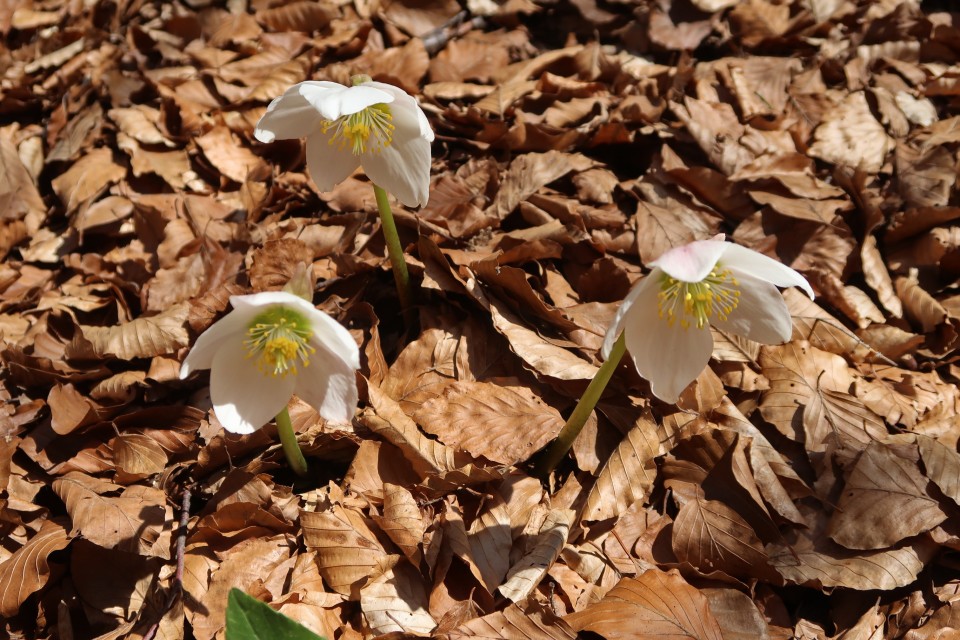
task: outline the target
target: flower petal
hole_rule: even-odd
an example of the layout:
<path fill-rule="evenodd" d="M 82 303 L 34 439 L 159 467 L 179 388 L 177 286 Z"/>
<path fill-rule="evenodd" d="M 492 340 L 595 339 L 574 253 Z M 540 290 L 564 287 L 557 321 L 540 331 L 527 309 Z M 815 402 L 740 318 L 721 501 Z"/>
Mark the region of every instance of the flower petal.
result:
<path fill-rule="evenodd" d="M 378 153 L 368 153 L 363 156 L 362 165 L 369 178 L 377 185 L 393 195 L 406 206 L 411 208 L 426 205 L 429 198 L 431 151 L 430 143 L 425 139 L 419 137 L 402 142 L 395 138 L 393 143 Z"/>
<path fill-rule="evenodd" d="M 310 321 L 315 340 L 353 370 L 359 369 L 360 364 L 359 349 L 350 332 L 332 317 L 306 303 L 310 308 L 309 310 L 301 309 Z"/>
<path fill-rule="evenodd" d="M 302 303 L 313 309 L 314 307 L 298 296 L 289 292 L 283 291 L 268 291 L 253 294 L 230 296 L 230 302 L 234 309 L 238 311 L 244 310 L 251 314 L 247 317 L 251 318 L 259 313 L 266 307 L 277 304 L 282 305 L 296 305 Z"/>
<path fill-rule="evenodd" d="M 330 144 L 330 136 L 318 132 L 307 138 L 306 147 L 306 163 L 311 178 L 319 191 L 329 191 L 353 173 L 356 168 L 361 164 L 361 158 L 355 155 L 349 150 L 341 150 L 337 144 Z"/>
<path fill-rule="evenodd" d="M 305 99 L 319 112 L 324 119 L 332 121 L 336 120 L 342 116 L 355 114 L 375 104 L 390 103 L 394 101 L 393 95 L 375 87 L 364 85 L 346 87 L 337 83 L 323 82 L 304 82 L 299 85 L 299 93 Z"/>
<path fill-rule="evenodd" d="M 377 88 L 393 95 L 395 100 L 390 107 L 394 120 L 394 124 L 397 128 L 395 135 L 400 138 L 405 139 L 409 137 L 420 137 L 431 143 L 434 139 L 434 133 L 425 114 L 416 99 L 398 87 L 378 82 L 370 82 L 363 85 Z"/>
<path fill-rule="evenodd" d="M 639 281 L 630 291 L 621 304 L 611 324 L 606 333 L 601 350 L 602 357 L 606 360 L 609 356 L 614 344 L 622 332 L 625 319 L 636 301 L 647 294 L 647 289 L 652 288 L 656 294 L 662 272 L 658 269 L 654 269 L 651 273 Z M 654 307 L 657 308 L 657 298 L 654 293 L 653 298 Z"/>
<path fill-rule="evenodd" d="M 286 405 L 293 393 L 296 377 L 292 375 L 282 376 L 265 375 L 257 369 L 252 359 L 248 358 L 242 344 L 237 344 L 235 349 L 230 344 L 218 350 L 214 358 L 211 374 L 210 394 L 216 416 L 227 431 L 243 434 L 254 432 L 268 422 Z"/>
<path fill-rule="evenodd" d="M 792 321 L 790 313 L 779 290 L 772 284 L 735 269 L 731 268 L 739 284 L 740 297 L 738 305 L 729 315 L 728 319 L 711 318 L 711 324 L 724 331 L 765 344 L 781 344 L 789 340 L 792 334 Z"/>
<path fill-rule="evenodd" d="M 225 343 L 232 339 L 236 341 L 238 348 L 242 349 L 242 343 L 246 327 L 252 320 L 256 312 L 235 309 L 205 330 L 197 339 L 181 366 L 179 378 L 184 379 L 196 370 L 210 369 L 216 354 Z"/>
<path fill-rule="evenodd" d="M 636 299 L 624 321 L 626 346 L 639 374 L 650 382 L 652 392 L 665 402 L 675 403 L 686 386 L 700 374 L 710 358 L 713 342 L 708 327 L 683 329 L 678 323 L 670 327 L 665 320 L 659 318 L 657 303 L 658 287 L 646 287 Z"/>
<path fill-rule="evenodd" d="M 700 282 L 709 274 L 728 247 L 733 245 L 722 240 L 711 239 L 692 242 L 682 246 L 671 249 L 650 263 L 650 267 L 658 267 L 671 277 L 684 282 Z"/>
<path fill-rule="evenodd" d="M 800 273 L 776 260 L 760 253 L 732 243 L 726 243 L 726 249 L 722 257 L 722 264 L 726 267 L 734 268 L 740 272 L 745 273 L 780 287 L 788 287 L 795 286 L 804 290 L 810 298 L 814 299 L 814 293 L 808 282 Z"/>
<path fill-rule="evenodd" d="M 257 124 L 254 135 L 257 140 L 268 144 L 277 139 L 293 139 L 309 136 L 321 128 L 323 119 L 313 105 L 301 95 L 301 86 L 307 84 L 316 85 L 316 89 L 330 90 L 335 87 L 343 88 L 340 84 L 328 82 L 298 83 L 291 87 L 282 95 L 271 102 L 266 112 Z"/>
<path fill-rule="evenodd" d="M 310 343 L 318 350 L 311 359 L 310 365 L 299 370 L 294 391 L 301 399 L 315 407 L 325 420 L 336 422 L 350 422 L 355 412 L 358 402 L 358 391 L 356 379 L 357 366 L 342 354 L 329 349 L 322 341 L 315 340 Z"/>

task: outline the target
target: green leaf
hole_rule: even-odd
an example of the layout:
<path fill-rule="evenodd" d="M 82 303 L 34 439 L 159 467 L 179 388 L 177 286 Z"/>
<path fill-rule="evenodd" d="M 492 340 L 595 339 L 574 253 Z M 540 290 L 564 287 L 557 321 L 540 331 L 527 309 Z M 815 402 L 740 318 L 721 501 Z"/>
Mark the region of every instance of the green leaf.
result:
<path fill-rule="evenodd" d="M 229 593 L 226 614 L 226 640 L 324 640 L 323 638 L 294 620 L 276 611 L 268 605 L 234 587 Z"/>

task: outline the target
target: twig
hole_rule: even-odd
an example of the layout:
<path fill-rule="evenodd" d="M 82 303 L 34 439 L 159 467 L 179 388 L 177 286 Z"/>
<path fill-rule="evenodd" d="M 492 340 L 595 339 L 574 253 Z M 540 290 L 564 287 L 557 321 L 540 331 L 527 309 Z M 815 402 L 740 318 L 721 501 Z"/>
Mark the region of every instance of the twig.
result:
<path fill-rule="evenodd" d="M 185 560 L 185 547 L 190 515 L 191 492 L 189 487 L 185 487 L 183 491 L 179 524 L 177 531 L 176 556 L 177 568 L 166 602 L 158 620 L 152 624 L 144 635 L 143 640 L 153 640 L 159 627 L 159 623 L 170 610 L 181 596 L 183 591 L 183 579 Z"/>

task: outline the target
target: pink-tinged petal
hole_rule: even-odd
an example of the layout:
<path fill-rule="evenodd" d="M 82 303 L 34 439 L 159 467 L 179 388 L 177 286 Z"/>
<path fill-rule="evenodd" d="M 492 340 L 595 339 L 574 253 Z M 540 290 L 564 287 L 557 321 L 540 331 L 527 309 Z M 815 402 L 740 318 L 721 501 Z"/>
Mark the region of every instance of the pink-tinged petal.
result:
<path fill-rule="evenodd" d="M 430 142 L 420 137 L 402 143 L 395 139 L 392 144 L 384 148 L 382 152 L 364 154 L 362 162 L 364 170 L 373 182 L 395 197 L 406 206 L 412 208 L 426 205 L 429 198 L 431 155 Z"/>
<path fill-rule="evenodd" d="M 200 335 L 181 365 L 180 378 L 184 379 L 196 370 L 211 369 L 216 354 L 222 347 L 233 348 L 233 342 L 238 349 L 243 349 L 244 332 L 256 313 L 245 310 L 234 310 L 209 327 Z"/>
<path fill-rule="evenodd" d="M 270 143 L 277 139 L 294 139 L 308 136 L 320 130 L 323 120 L 315 107 L 300 94 L 301 85 L 307 83 L 301 83 L 290 88 L 282 95 L 272 101 L 268 107 L 267 111 L 257 124 L 254 133 L 256 139 L 265 143 Z M 339 87 L 336 83 L 312 83 Z"/>
<path fill-rule="evenodd" d="M 711 357 L 713 341 L 708 327 L 683 329 L 677 322 L 672 328 L 664 319 L 659 318 L 657 303 L 658 287 L 648 287 L 634 302 L 624 321 L 626 347 L 640 375 L 650 382 L 652 392 L 664 402 L 675 403 L 686 386 L 700 374 Z"/>
<path fill-rule="evenodd" d="M 776 260 L 757 252 L 733 243 L 726 243 L 726 250 L 721 258 L 722 266 L 734 268 L 740 272 L 748 274 L 782 288 L 794 286 L 798 287 L 805 291 L 812 300 L 815 294 L 808 282 L 800 273 Z"/>
<path fill-rule="evenodd" d="M 313 333 L 313 340 L 321 345 L 346 366 L 356 371 L 360 366 L 359 348 L 349 331 L 333 318 L 327 314 L 312 307 L 308 310 L 302 310 L 310 322 Z"/>
<path fill-rule="evenodd" d="M 601 350 L 602 357 L 606 360 L 609 356 L 614 344 L 623 331 L 623 325 L 632 307 L 642 296 L 645 304 L 650 304 L 651 299 L 656 310 L 658 300 L 656 295 L 659 291 L 659 283 L 663 273 L 658 269 L 654 269 L 651 273 L 636 283 L 622 302 L 611 324 L 606 333 Z"/>
<path fill-rule="evenodd" d="M 720 240 L 712 239 L 697 241 L 669 250 L 648 265 L 660 268 L 671 277 L 684 282 L 700 282 L 709 274 L 730 244 Z"/>
<path fill-rule="evenodd" d="M 347 87 L 334 83 L 301 83 L 299 92 L 321 115 L 324 119 L 332 121 L 344 116 L 357 113 L 375 104 L 390 103 L 394 100 L 393 95 L 377 88 L 364 85 Z M 325 86 L 315 86 L 321 84 Z"/>
<path fill-rule="evenodd" d="M 738 288 L 741 293 L 738 305 L 729 315 L 728 320 L 722 320 L 716 317 L 711 318 L 711 324 L 723 331 L 765 344 L 781 344 L 789 340 L 792 334 L 792 318 L 779 290 L 772 284 L 731 268 L 739 284 Z"/>
<path fill-rule="evenodd" d="M 296 377 L 292 375 L 282 376 L 265 375 L 256 368 L 254 360 L 248 356 L 241 344 L 236 348 L 222 348 L 216 353 L 211 370 L 210 394 L 216 416 L 227 431 L 243 434 L 251 433 L 270 421 L 286 405 L 293 393 Z"/>
<path fill-rule="evenodd" d="M 327 134 L 317 133 L 307 138 L 306 149 L 306 162 L 309 175 L 320 192 L 332 190 L 339 183 L 351 175 L 361 163 L 361 158 L 355 155 L 348 149 L 341 150 L 338 142 L 330 143 L 331 137 Z"/>
<path fill-rule="evenodd" d="M 355 413 L 358 402 L 358 391 L 356 379 L 357 366 L 342 354 L 334 352 L 317 339 L 310 342 L 317 351 L 311 358 L 309 366 L 300 368 L 297 377 L 294 393 L 317 410 L 325 420 L 336 422 L 349 422 Z"/>
<path fill-rule="evenodd" d="M 427 118 L 416 99 L 398 87 L 378 82 L 370 82 L 363 85 L 377 88 L 393 95 L 395 100 L 390 107 L 394 120 L 394 124 L 397 128 L 396 134 L 403 139 L 415 137 L 420 137 L 431 143 L 434 139 L 434 133 Z"/>

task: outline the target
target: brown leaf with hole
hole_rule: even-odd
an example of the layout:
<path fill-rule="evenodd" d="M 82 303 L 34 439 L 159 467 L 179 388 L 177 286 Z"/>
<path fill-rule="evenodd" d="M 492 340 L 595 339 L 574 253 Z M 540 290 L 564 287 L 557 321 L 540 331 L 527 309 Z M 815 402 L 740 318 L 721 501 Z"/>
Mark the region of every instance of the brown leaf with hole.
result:
<path fill-rule="evenodd" d="M 17 614 L 21 606 L 30 595 L 42 589 L 50 578 L 51 572 L 49 555 L 67 547 L 72 537 L 59 520 L 51 519 L 43 522 L 39 531 L 22 546 L 0 563 L 0 615 L 10 618 Z"/>
<path fill-rule="evenodd" d="M 398 546 L 411 563 L 418 566 L 422 555 L 419 546 L 423 540 L 426 527 L 423 516 L 413 495 L 404 487 L 384 482 L 383 489 L 383 503 L 382 515 L 374 515 L 373 519 L 390 539 Z"/>
<path fill-rule="evenodd" d="M 936 500 L 929 495 L 928 487 L 929 481 L 919 472 L 916 463 L 897 456 L 888 446 L 878 443 L 871 443 L 858 458 L 846 482 L 841 496 L 829 524 L 828 535 L 836 542 L 850 549 L 879 549 L 892 546 L 904 539 L 928 531 L 945 520 L 947 516 Z"/>
<path fill-rule="evenodd" d="M 190 344 L 185 324 L 190 310 L 189 304 L 180 303 L 154 316 L 141 317 L 115 326 L 80 326 L 83 338 L 89 341 L 94 355 L 102 358 L 113 356 L 123 360 L 154 357 L 174 352 Z"/>
<path fill-rule="evenodd" d="M 370 574 L 388 554 L 362 516 L 353 510 L 335 504 L 331 510 L 321 512 L 301 511 L 300 518 L 306 547 L 317 552 L 317 563 L 324 580 L 333 590 L 346 596 L 355 601 L 360 599 L 360 589 Z"/>
<path fill-rule="evenodd" d="M 368 625 L 375 634 L 385 634 L 394 632 L 426 637 L 436 626 L 436 622 L 428 611 L 429 602 L 423 579 L 417 570 L 400 556 L 383 556 L 373 570 L 368 581 L 360 590 L 360 605 Z"/>
<path fill-rule="evenodd" d="M 459 381 L 440 386 L 435 391 L 437 396 L 425 402 L 413 417 L 426 431 L 438 437 L 444 444 L 502 464 L 514 465 L 525 460 L 555 437 L 564 424 L 564 420 L 554 408 L 547 405 L 529 387 L 507 386 L 475 381 Z M 517 431 L 517 424 L 523 424 L 522 433 Z"/>
<path fill-rule="evenodd" d="M 171 534 L 173 528 L 172 510 L 167 504 L 165 494 L 158 489 L 137 485 L 124 488 L 74 470 L 53 481 L 53 489 L 64 502 L 72 521 L 71 535 L 79 535 L 104 548 L 169 559 Z M 108 495 L 120 491 L 120 496 Z"/>
<path fill-rule="evenodd" d="M 636 637 L 639 629 L 647 637 L 654 637 L 660 640 L 722 640 L 720 626 L 712 615 L 707 599 L 696 589 L 688 584 L 676 571 L 664 572 L 652 568 L 635 578 L 624 578 L 597 603 L 563 618 L 576 631 L 590 631 L 611 640 L 625 640 Z"/>

